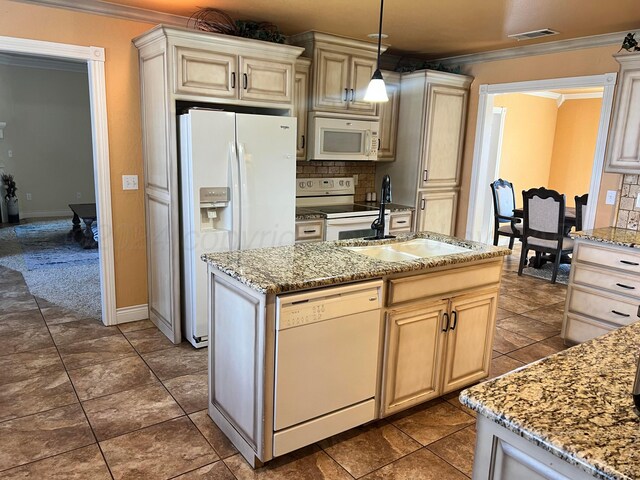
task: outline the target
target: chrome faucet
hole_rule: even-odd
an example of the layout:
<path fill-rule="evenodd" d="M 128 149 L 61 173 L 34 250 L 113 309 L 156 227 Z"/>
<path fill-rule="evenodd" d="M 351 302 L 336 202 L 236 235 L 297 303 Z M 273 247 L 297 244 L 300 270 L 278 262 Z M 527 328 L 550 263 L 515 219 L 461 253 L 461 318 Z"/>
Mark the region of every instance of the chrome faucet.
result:
<path fill-rule="evenodd" d="M 383 178 L 382 183 L 380 199 L 379 215 L 377 219 L 372 222 L 371 227 L 375 232 L 375 237 L 365 238 L 368 240 L 373 239 L 396 238 L 389 235 L 385 236 L 385 216 L 386 204 L 392 202 L 391 191 L 391 181 L 389 175 L 385 175 Z"/>

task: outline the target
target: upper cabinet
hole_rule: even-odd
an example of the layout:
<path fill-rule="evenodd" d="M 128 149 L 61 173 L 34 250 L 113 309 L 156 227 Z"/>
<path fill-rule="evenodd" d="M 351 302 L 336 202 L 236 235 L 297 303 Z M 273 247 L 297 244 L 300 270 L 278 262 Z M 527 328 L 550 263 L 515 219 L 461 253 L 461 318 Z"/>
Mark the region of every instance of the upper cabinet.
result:
<path fill-rule="evenodd" d="M 640 53 L 627 53 L 613 56 L 620 64 L 620 69 L 611 130 L 609 136 L 605 169 L 608 172 L 617 173 L 640 174 Z"/>
<path fill-rule="evenodd" d="M 376 115 L 376 104 L 364 101 L 364 97 L 367 87 L 376 68 L 377 48 L 376 44 L 315 32 L 307 32 L 290 38 L 290 43 L 304 47 L 306 57 L 313 59 L 311 97 L 311 111 L 317 111 L 343 113 L 372 116 Z"/>
<path fill-rule="evenodd" d="M 398 119 L 400 100 L 400 74 L 395 72 L 384 71 L 382 72 L 386 87 L 389 100 L 390 101 L 378 104 L 378 114 L 380 118 L 379 144 L 377 161 L 391 161 L 395 159 L 396 151 L 396 142 L 398 123 Z"/>
<path fill-rule="evenodd" d="M 306 160 L 306 150 L 308 141 L 307 124 L 307 119 L 309 96 L 309 77 L 311 60 L 304 58 L 300 58 L 296 61 L 295 70 L 293 110 L 292 115 L 297 118 L 297 135 L 296 158 L 299 160 Z"/>

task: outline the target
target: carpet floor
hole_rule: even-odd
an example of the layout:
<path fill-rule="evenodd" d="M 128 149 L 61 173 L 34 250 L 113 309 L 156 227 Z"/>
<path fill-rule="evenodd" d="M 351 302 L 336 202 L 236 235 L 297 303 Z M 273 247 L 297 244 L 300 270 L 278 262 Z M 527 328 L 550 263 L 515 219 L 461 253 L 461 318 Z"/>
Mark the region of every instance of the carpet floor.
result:
<path fill-rule="evenodd" d="M 101 314 L 99 255 L 97 249 L 85 250 L 76 242 L 67 238 L 67 234 L 71 228 L 70 218 L 40 220 L 0 229 L 0 265 L 21 272 L 32 295 L 42 298 L 53 304 L 79 313 L 87 317 L 99 319 Z"/>

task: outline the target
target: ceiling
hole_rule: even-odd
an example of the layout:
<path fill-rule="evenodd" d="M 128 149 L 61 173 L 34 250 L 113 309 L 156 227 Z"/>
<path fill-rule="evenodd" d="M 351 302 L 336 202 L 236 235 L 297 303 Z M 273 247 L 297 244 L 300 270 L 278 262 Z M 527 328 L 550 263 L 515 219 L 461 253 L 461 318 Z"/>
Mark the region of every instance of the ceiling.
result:
<path fill-rule="evenodd" d="M 385 42 L 391 45 L 390 52 L 399 53 L 427 58 L 436 58 L 508 48 L 512 47 L 614 32 L 633 31 L 640 28 L 640 11 L 637 0 L 463 0 L 454 1 L 434 0 L 388 0 L 385 7 L 383 32 L 390 36 Z M 215 7 L 223 10 L 236 19 L 248 19 L 273 22 L 288 36 L 311 29 L 367 40 L 367 34 L 377 32 L 379 0 L 242 0 L 108 0 L 108 2 L 189 17 L 200 7 Z M 542 28 L 557 30 L 560 34 L 540 39 L 517 42 L 506 35 Z"/>

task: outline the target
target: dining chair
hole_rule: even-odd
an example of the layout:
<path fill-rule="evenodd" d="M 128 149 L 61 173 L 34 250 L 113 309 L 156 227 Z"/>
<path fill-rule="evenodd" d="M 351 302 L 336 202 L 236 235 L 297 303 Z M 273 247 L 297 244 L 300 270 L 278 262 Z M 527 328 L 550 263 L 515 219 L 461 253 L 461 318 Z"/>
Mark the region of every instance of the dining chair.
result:
<path fill-rule="evenodd" d="M 523 191 L 523 211 L 524 217 L 521 256 L 517 275 L 521 275 L 530 249 L 535 251 L 538 262 L 543 253 L 555 255 L 554 265 L 551 283 L 555 283 L 562 255 L 573 252 L 574 240 L 564 236 L 565 204 L 565 196 L 555 191 L 541 187 Z"/>
<path fill-rule="evenodd" d="M 509 248 L 513 249 L 514 239 L 522 237 L 522 227 L 521 220 L 513 216 L 513 210 L 515 207 L 515 196 L 512 183 L 502 179 L 498 179 L 490 184 L 493 198 L 494 212 L 494 245 L 498 245 L 498 240 L 500 235 L 509 237 Z"/>
<path fill-rule="evenodd" d="M 585 194 L 581 196 L 574 196 L 576 212 L 576 231 L 581 231 L 583 228 L 584 220 L 584 216 L 586 211 L 586 207 L 588 199 L 588 194 Z"/>

